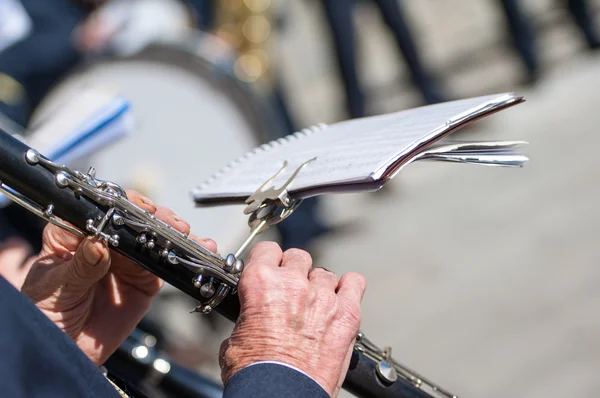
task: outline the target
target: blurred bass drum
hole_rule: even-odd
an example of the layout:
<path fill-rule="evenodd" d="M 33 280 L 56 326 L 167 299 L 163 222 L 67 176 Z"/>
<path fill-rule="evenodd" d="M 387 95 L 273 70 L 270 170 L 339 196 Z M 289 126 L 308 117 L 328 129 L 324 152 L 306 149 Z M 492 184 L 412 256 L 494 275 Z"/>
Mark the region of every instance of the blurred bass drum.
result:
<path fill-rule="evenodd" d="M 247 218 L 243 215 L 241 206 L 203 209 L 195 208 L 189 192 L 231 160 L 258 145 L 277 131 L 279 124 L 264 101 L 248 86 L 241 82 L 221 64 L 202 56 L 200 42 L 192 40 L 183 45 L 153 44 L 133 55 L 109 57 L 84 66 L 75 71 L 53 90 L 39 107 L 33 120 L 38 120 L 57 106 L 68 96 L 75 95 L 81 86 L 91 84 L 114 88 L 132 103 L 132 108 L 136 121 L 136 128 L 133 134 L 74 166 L 85 170 L 92 164 L 97 170 L 98 178 L 116 182 L 124 187 L 141 191 L 156 203 L 170 207 L 192 225 L 192 232 L 202 237 L 209 237 L 218 242 L 220 252 L 233 251 L 248 231 Z"/>

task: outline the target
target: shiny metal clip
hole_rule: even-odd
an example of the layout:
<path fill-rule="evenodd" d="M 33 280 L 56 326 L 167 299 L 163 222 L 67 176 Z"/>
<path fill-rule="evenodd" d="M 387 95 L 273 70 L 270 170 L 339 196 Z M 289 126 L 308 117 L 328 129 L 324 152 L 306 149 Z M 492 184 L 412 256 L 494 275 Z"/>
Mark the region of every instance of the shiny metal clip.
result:
<path fill-rule="evenodd" d="M 234 254 L 233 259 L 237 260 L 255 237 L 269 227 L 278 223 L 289 217 L 300 204 L 303 200 L 293 198 L 289 193 L 288 188 L 303 168 L 317 158 L 312 158 L 299 166 L 283 185 L 276 189 L 272 184 L 274 180 L 286 169 L 289 162 L 285 161 L 282 167 L 271 177 L 266 181 L 251 195 L 247 198 L 245 202 L 247 206 L 244 210 L 244 214 L 250 215 L 248 222 L 251 229 L 251 233 Z"/>

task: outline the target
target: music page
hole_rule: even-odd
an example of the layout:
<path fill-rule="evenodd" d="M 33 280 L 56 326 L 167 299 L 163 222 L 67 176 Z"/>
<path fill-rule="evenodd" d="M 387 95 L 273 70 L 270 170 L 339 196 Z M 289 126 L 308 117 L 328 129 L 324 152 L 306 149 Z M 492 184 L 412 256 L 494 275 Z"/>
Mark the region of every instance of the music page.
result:
<path fill-rule="evenodd" d="M 350 190 L 360 190 L 359 184 L 378 181 L 389 168 L 407 156 L 414 156 L 424 149 L 423 144 L 433 141 L 463 122 L 520 101 L 521 97 L 511 94 L 499 94 L 438 104 L 390 114 L 347 121 L 305 130 L 259 147 L 230 164 L 193 192 L 195 200 L 201 203 L 203 199 L 247 197 L 280 169 L 286 160 L 289 166 L 277 178 L 273 185 L 278 186 L 288 179 L 298 167 L 308 160 L 315 158 L 297 176 L 289 187 L 290 193 L 317 189 L 324 193 L 330 186 L 336 191 L 340 191 L 340 185 L 348 185 Z"/>

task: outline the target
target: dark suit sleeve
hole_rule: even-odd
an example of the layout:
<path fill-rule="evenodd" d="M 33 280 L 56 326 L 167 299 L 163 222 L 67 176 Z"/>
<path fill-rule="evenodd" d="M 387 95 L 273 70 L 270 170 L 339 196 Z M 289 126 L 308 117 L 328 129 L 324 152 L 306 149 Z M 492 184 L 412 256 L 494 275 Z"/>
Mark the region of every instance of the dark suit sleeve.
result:
<path fill-rule="evenodd" d="M 54 398 L 85 397 L 110 398 L 121 396 L 69 337 L 59 329 L 22 294 L 0 276 L 0 396 L 15 398 Z"/>
<path fill-rule="evenodd" d="M 300 372 L 286 366 L 272 363 L 260 363 L 244 368 L 233 376 L 225 387 L 223 398 L 244 398 L 248 397 L 257 398 L 270 398 L 274 397 L 297 398 L 330 398 L 329 394 L 318 384 L 312 379 Z"/>

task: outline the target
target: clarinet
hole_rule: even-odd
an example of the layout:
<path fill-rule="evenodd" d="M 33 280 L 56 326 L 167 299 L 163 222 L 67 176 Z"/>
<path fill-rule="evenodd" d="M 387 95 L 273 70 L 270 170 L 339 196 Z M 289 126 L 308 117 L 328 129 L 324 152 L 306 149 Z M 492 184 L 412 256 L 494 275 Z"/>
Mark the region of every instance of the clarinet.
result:
<path fill-rule="evenodd" d="M 244 265 L 237 255 L 230 254 L 224 258 L 211 252 L 186 236 L 129 201 L 124 190 L 114 183 L 97 179 L 93 167 L 85 174 L 54 163 L 33 149 L 0 129 L 0 192 L 38 216 L 78 236 L 92 236 L 103 241 L 113 250 L 123 255 L 198 301 L 197 312 L 208 313 L 213 309 L 235 323 L 240 311 L 240 304 L 235 290 Z M 389 347 L 381 349 L 359 332 L 343 388 L 358 397 L 392 398 L 456 398 L 456 396 L 393 359 Z"/>
<path fill-rule="evenodd" d="M 110 378 L 117 384 L 122 384 L 124 390 L 133 394 L 134 397 L 161 398 L 189 397 L 200 398 L 223 398 L 223 387 L 216 382 L 175 363 L 167 357 L 162 355 L 156 347 L 157 340 L 154 336 L 136 328 L 119 347 L 115 353 L 107 360 L 102 369 L 106 377 Z"/>

